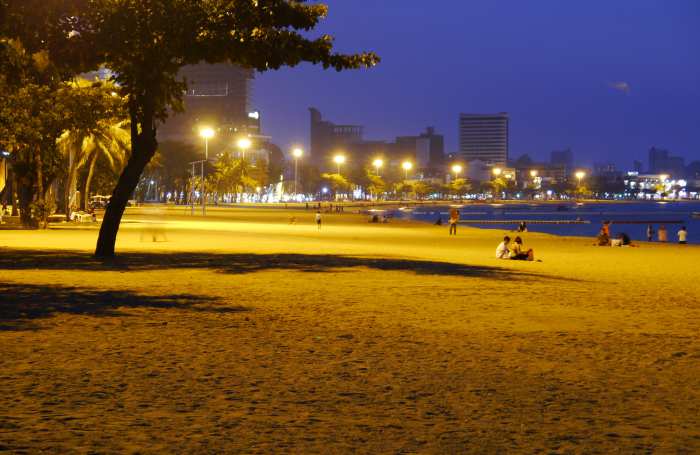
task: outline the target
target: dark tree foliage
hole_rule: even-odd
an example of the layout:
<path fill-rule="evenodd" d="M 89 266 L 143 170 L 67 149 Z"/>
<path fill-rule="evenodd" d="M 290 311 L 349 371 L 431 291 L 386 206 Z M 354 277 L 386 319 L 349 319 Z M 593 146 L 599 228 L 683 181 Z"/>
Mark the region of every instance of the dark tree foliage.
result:
<path fill-rule="evenodd" d="M 333 53 L 333 38 L 327 35 L 311 40 L 306 36 L 327 14 L 327 6 L 300 0 L 2 0 L 0 32 L 7 36 L 18 36 L 30 50 L 47 50 L 53 60 L 63 62 L 61 70 L 71 74 L 93 69 L 102 64 L 114 71 L 123 95 L 127 97 L 131 123 L 132 147 L 130 158 L 115 188 L 101 227 L 95 254 L 101 257 L 113 256 L 116 237 L 123 211 L 145 168 L 157 149 L 156 134 L 157 121 L 165 119 L 169 108 L 179 110 L 185 82 L 177 80 L 178 70 L 186 64 L 228 62 L 261 71 L 265 71 L 307 62 L 338 70 L 371 67 L 379 61 L 374 53 L 347 55 Z"/>

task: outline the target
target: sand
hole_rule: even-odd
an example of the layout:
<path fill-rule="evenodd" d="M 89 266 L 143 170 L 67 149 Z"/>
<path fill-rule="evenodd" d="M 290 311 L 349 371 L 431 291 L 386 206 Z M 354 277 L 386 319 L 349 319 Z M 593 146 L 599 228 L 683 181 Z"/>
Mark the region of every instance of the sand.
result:
<path fill-rule="evenodd" d="M 593 248 L 591 240 L 530 233 L 523 238 L 543 262 L 502 261 L 492 256 L 503 231 L 460 228 L 458 236 L 450 238 L 445 227 L 398 222 L 377 226 L 356 215 L 326 215 L 319 233 L 308 211 L 210 209 L 206 220 L 173 208 L 156 216 L 130 208 L 119 238 L 120 259 L 105 263 L 90 258 L 97 232 L 94 227 L 53 229 L 43 232 L 0 230 L 0 450 L 15 453 L 601 453 L 696 453 L 700 451 L 700 329 L 699 247 L 641 243 L 639 248 Z M 153 224 L 168 241 L 150 242 Z"/>

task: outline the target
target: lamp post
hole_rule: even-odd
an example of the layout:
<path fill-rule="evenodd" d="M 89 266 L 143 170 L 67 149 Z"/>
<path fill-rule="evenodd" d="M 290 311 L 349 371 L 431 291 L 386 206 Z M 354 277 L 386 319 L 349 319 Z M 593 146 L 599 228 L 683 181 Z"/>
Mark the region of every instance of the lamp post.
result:
<path fill-rule="evenodd" d="M 345 163 L 346 159 L 344 155 L 340 154 L 337 154 L 333 159 L 337 166 L 337 172 L 340 176 L 341 170 L 340 172 L 341 165 Z"/>
<path fill-rule="evenodd" d="M 457 180 L 459 175 L 462 171 L 463 169 L 461 165 L 459 164 L 454 164 L 451 168 L 452 171 L 455 175 L 455 180 Z"/>
<path fill-rule="evenodd" d="M 408 172 L 412 169 L 413 165 L 410 161 L 406 161 L 402 163 L 402 168 L 404 169 L 405 173 L 405 180 L 408 180 Z"/>
<path fill-rule="evenodd" d="M 214 129 L 207 127 L 200 129 L 200 135 L 205 141 L 205 160 L 201 160 L 201 193 L 202 215 L 206 215 L 205 185 L 204 175 L 204 165 L 205 161 L 208 161 L 208 140 L 215 135 Z"/>
<path fill-rule="evenodd" d="M 532 184 L 533 190 L 536 190 L 541 188 L 541 183 L 540 185 L 541 180 L 540 179 L 538 183 L 538 170 L 534 169 L 530 170 L 530 175 L 532 179 Z M 533 199 L 534 197 L 534 192 L 533 194 Z"/>
<path fill-rule="evenodd" d="M 380 169 L 383 165 L 383 160 L 379 158 L 377 158 L 372 163 L 375 168 L 377 177 L 378 176 L 380 176 Z"/>
<path fill-rule="evenodd" d="M 245 159 L 245 154 L 246 150 L 250 148 L 252 144 L 251 140 L 247 137 L 243 137 L 238 140 L 237 143 L 238 148 L 241 150 L 241 155 L 242 159 Z"/>
<path fill-rule="evenodd" d="M 498 167 L 493 167 L 492 171 L 494 178 L 493 187 L 494 185 L 494 194 L 496 189 L 500 189 L 500 186 L 497 186 L 496 183 L 495 179 L 498 179 L 501 175 L 503 171 L 502 168 Z M 502 197 L 501 196 L 501 195 L 499 190 L 498 198 Z M 496 198 L 495 194 L 493 198 Z"/>
<path fill-rule="evenodd" d="M 581 195 L 581 187 L 582 179 L 585 178 L 586 174 L 585 172 L 581 171 L 577 171 L 575 174 L 575 176 L 578 180 L 578 185 L 579 195 Z"/>
<path fill-rule="evenodd" d="M 297 195 L 298 167 L 298 162 L 299 158 L 301 158 L 303 154 L 303 150 L 300 148 L 297 148 L 293 149 L 292 154 L 294 158 L 295 167 L 294 180 L 294 192 L 295 196 Z"/>

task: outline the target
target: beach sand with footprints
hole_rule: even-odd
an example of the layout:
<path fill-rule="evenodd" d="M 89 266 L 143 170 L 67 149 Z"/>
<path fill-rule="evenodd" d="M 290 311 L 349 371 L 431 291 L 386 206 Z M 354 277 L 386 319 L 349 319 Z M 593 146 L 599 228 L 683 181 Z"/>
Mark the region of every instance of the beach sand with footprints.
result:
<path fill-rule="evenodd" d="M 523 241 L 543 262 L 497 261 L 493 253 L 504 232 L 460 227 L 457 237 L 448 237 L 447 228 L 399 221 L 384 225 L 368 224 L 365 215 L 324 214 L 322 231 L 316 229 L 311 211 L 209 209 L 207 219 L 188 216 L 183 208 L 164 211 L 155 219 L 129 208 L 118 240 L 119 259 L 102 263 L 90 256 L 97 234 L 96 227 L 57 228 L 42 232 L 0 230 L 0 450 L 12 453 L 554 453 L 697 453 L 700 449 L 700 247 L 640 243 L 638 248 L 594 248 L 592 239 L 526 233 Z M 165 241 L 147 242 L 154 223 Z"/>

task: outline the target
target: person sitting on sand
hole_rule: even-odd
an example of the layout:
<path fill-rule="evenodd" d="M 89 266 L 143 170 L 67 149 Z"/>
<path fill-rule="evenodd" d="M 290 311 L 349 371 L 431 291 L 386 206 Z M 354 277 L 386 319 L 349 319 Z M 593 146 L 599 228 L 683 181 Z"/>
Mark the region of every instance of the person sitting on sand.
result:
<path fill-rule="evenodd" d="M 608 235 L 606 234 L 605 230 L 601 228 L 598 235 L 597 240 L 597 246 L 610 246 L 610 239 Z"/>
<path fill-rule="evenodd" d="M 510 237 L 506 236 L 505 236 L 502 242 L 497 246 L 496 253 L 496 258 L 499 259 L 508 259 L 509 257 L 509 251 L 508 247 L 510 243 Z"/>
<path fill-rule="evenodd" d="M 624 232 L 619 234 L 616 238 L 611 240 L 611 246 L 615 247 L 630 246 L 634 246 L 631 241 L 630 237 L 625 233 Z"/>
<path fill-rule="evenodd" d="M 534 261 L 534 251 L 531 249 L 524 251 L 522 244 L 523 243 L 521 237 L 517 236 L 514 241 L 510 247 L 510 251 L 509 255 L 511 260 L 523 260 Z"/>

